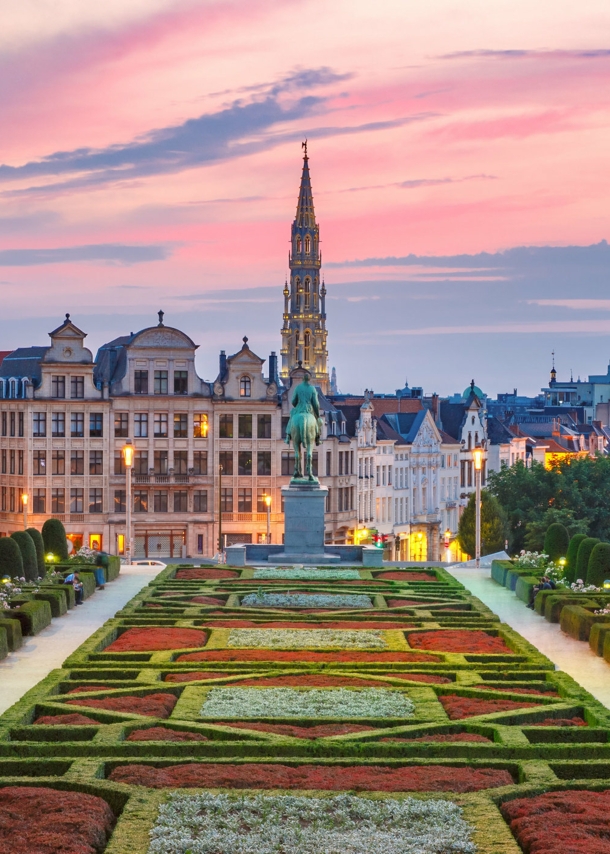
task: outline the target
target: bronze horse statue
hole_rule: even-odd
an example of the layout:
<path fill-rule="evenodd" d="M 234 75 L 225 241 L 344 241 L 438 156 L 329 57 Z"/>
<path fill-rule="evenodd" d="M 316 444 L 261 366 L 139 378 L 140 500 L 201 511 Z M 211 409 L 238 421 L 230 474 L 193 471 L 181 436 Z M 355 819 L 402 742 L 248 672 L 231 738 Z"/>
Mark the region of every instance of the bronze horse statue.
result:
<path fill-rule="evenodd" d="M 311 482 L 317 481 L 312 472 L 312 451 L 314 444 L 319 446 L 321 425 L 318 395 L 316 389 L 310 383 L 310 374 L 305 374 L 301 383 L 296 388 L 291 402 L 293 407 L 286 431 L 286 444 L 292 443 L 295 456 L 295 464 L 293 480 L 303 479 L 302 449 L 305 448 L 305 476 Z"/>

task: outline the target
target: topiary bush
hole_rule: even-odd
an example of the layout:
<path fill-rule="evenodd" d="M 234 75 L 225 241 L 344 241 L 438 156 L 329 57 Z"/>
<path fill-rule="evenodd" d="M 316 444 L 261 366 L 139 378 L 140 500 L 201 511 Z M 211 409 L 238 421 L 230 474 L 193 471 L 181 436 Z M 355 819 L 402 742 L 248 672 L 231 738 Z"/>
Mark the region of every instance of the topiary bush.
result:
<path fill-rule="evenodd" d="M 547 530 L 545 536 L 543 550 L 553 562 L 557 562 L 560 558 L 566 557 L 569 545 L 569 535 L 567 529 L 563 524 L 557 522 L 550 525 Z"/>
<path fill-rule="evenodd" d="M 9 576 L 12 578 L 21 578 L 24 574 L 23 560 L 21 551 L 16 541 L 10 537 L 2 537 L 0 540 L 0 577 Z"/>
<path fill-rule="evenodd" d="M 597 543 L 591 552 L 589 559 L 586 580 L 586 584 L 601 587 L 605 579 L 610 579 L 610 543 Z"/>
<path fill-rule="evenodd" d="M 65 529 L 61 521 L 55 518 L 50 518 L 45 521 L 42 530 L 42 536 L 44 544 L 45 554 L 53 554 L 56 560 L 67 560 L 68 556 L 67 542 Z"/>
<path fill-rule="evenodd" d="M 11 538 L 16 542 L 21 552 L 23 568 L 23 574 L 28 582 L 36 582 L 38 579 L 38 568 L 35 544 L 27 531 L 18 531 L 11 534 Z"/>
<path fill-rule="evenodd" d="M 566 556 L 566 567 L 565 574 L 569 583 L 574 583 L 576 580 L 577 558 L 579 546 L 587 537 L 587 535 L 583 533 L 577 533 L 570 540 Z"/>
<path fill-rule="evenodd" d="M 25 530 L 32 538 L 35 548 L 37 561 L 38 577 L 41 578 L 45 576 L 45 559 L 44 542 L 41 533 L 36 529 L 31 527 Z"/>
<path fill-rule="evenodd" d="M 579 579 L 585 581 L 587 575 L 589 559 L 593 548 L 600 542 L 598 538 L 586 537 L 581 543 L 578 549 L 576 565 L 575 581 Z"/>

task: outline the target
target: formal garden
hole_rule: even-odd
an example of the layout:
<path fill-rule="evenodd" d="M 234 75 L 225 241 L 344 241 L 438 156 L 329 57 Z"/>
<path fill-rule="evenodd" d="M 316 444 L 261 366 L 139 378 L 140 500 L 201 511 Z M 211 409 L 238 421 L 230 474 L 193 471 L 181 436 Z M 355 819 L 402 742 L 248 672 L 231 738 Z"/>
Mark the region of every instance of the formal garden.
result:
<path fill-rule="evenodd" d="M 608 854 L 610 843 L 610 712 L 494 615 L 443 569 L 276 568 L 191 567 L 170 566 L 0 719 L 0 849 L 16 854 L 294 854 L 349 852 L 356 854 L 549 854 Z"/>

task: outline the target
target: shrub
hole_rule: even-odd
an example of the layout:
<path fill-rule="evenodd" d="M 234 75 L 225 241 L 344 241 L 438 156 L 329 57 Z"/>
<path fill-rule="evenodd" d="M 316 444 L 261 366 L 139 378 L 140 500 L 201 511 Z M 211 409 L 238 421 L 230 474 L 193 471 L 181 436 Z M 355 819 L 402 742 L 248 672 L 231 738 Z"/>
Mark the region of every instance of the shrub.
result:
<path fill-rule="evenodd" d="M 21 551 L 16 541 L 10 537 L 2 537 L 0 540 L 0 576 L 9 576 L 12 578 L 18 578 L 23 577 L 24 572 L 23 561 Z"/>
<path fill-rule="evenodd" d="M 11 538 L 16 542 L 21 552 L 23 567 L 23 574 L 28 582 L 36 582 L 38 578 L 38 568 L 35 544 L 27 531 L 18 531 L 11 534 Z"/>
<path fill-rule="evenodd" d="M 55 518 L 50 518 L 45 521 L 42 530 L 42 536 L 44 544 L 45 554 L 52 553 L 56 560 L 68 560 L 68 552 L 65 528 L 60 520 Z"/>
<path fill-rule="evenodd" d="M 509 533 L 509 527 L 504 511 L 495 497 L 488 490 L 483 490 L 481 494 L 481 555 L 492 554 L 503 550 Z M 460 519 L 457 538 L 462 549 L 467 555 L 475 556 L 475 535 L 476 498 L 473 492 Z"/>
<path fill-rule="evenodd" d="M 587 534 L 579 533 L 573 536 L 570 540 L 566 556 L 566 580 L 570 583 L 575 582 L 577 577 L 576 573 L 577 567 L 577 559 L 579 547 L 582 542 L 587 538 Z"/>
<path fill-rule="evenodd" d="M 599 539 L 595 538 L 587 537 L 581 543 L 578 549 L 576 565 L 576 569 L 574 581 L 578 579 L 586 580 L 590 555 L 594 547 L 599 543 Z"/>
<path fill-rule="evenodd" d="M 567 530 L 563 524 L 557 522 L 550 525 L 546 532 L 543 551 L 548 554 L 551 561 L 556 562 L 561 558 L 566 556 L 569 545 L 569 535 Z"/>
<path fill-rule="evenodd" d="M 44 542 L 41 533 L 35 528 L 31 527 L 25 530 L 32 539 L 35 547 L 36 553 L 38 573 L 39 579 L 45 576 L 45 559 Z"/>
<path fill-rule="evenodd" d="M 610 543 L 597 543 L 591 552 L 589 559 L 586 580 L 586 584 L 601 587 L 605 579 L 610 578 Z"/>

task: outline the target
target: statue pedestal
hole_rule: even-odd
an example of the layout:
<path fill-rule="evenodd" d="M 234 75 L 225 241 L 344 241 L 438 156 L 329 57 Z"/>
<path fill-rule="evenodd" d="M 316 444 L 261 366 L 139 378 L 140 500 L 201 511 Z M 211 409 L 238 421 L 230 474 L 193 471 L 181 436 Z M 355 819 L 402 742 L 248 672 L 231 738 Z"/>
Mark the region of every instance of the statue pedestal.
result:
<path fill-rule="evenodd" d="M 317 481 L 312 482 L 304 479 L 291 481 L 289 487 L 282 487 L 282 495 L 284 503 L 285 525 L 284 552 L 268 555 L 268 562 L 281 564 L 286 563 L 319 564 L 336 563 L 340 561 L 340 555 L 324 553 L 324 514 L 328 488 L 320 485 Z"/>

